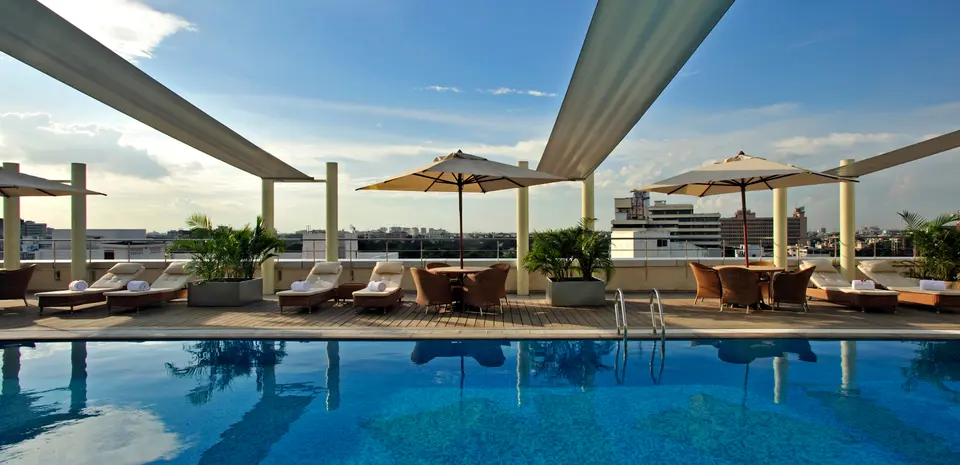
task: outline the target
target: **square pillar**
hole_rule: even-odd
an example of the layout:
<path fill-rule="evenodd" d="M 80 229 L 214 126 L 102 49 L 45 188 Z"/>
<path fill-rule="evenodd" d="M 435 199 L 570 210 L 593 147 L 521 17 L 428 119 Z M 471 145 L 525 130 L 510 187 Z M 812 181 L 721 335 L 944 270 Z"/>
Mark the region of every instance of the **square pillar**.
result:
<path fill-rule="evenodd" d="M 840 270 L 843 277 L 847 280 L 851 281 L 856 279 L 856 263 L 855 214 L 855 183 L 849 182 L 840 182 Z M 851 159 L 841 160 L 841 166 L 852 164 L 855 160 Z"/>
<path fill-rule="evenodd" d="M 275 232 L 275 181 L 267 179 L 262 179 L 262 197 L 261 216 L 264 229 L 269 232 Z M 276 290 L 276 279 L 275 268 L 276 260 L 272 258 L 263 262 L 261 266 L 262 284 L 264 294 L 273 294 Z"/>
<path fill-rule="evenodd" d="M 83 194 L 71 194 L 71 247 L 71 280 L 87 280 L 87 196 Z M 86 189 L 86 165 L 82 163 L 71 163 L 71 186 L 81 189 Z"/>
<path fill-rule="evenodd" d="M 523 296 L 529 295 L 529 273 L 523 266 L 523 260 L 528 253 L 529 245 L 529 188 L 523 187 L 517 190 L 517 223 L 516 230 L 517 234 L 516 241 L 517 258 L 516 265 L 517 270 L 516 273 L 517 278 L 516 293 Z M 528 161 L 519 161 L 518 166 L 525 169 L 529 167 Z"/>
<path fill-rule="evenodd" d="M 5 270 L 16 270 L 20 268 L 21 234 L 20 197 L 7 197 L 3 199 L 3 216 L 4 220 L 3 231 L 4 236 L 3 238 L 4 256 L 3 263 Z M 19 163 L 3 162 L 3 169 L 10 172 L 19 172 Z"/>
<path fill-rule="evenodd" d="M 339 246 L 338 241 L 339 237 L 338 214 L 338 163 L 334 162 L 326 162 L 326 216 L 325 239 L 325 253 L 326 261 L 331 262 L 339 262 Z"/>
<path fill-rule="evenodd" d="M 774 246 L 774 262 L 777 267 L 787 268 L 788 235 L 787 204 L 787 188 L 778 188 L 773 190 L 773 224 Z"/>
<path fill-rule="evenodd" d="M 594 173 L 591 173 L 582 180 L 582 196 L 581 217 L 584 221 L 587 228 L 591 230 L 595 228 L 595 201 L 594 178 Z"/>

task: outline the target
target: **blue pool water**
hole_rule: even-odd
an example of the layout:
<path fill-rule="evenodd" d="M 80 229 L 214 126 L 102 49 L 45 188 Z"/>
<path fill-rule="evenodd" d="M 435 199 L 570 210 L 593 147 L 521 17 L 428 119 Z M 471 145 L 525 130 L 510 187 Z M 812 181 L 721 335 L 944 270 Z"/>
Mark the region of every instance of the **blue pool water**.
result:
<path fill-rule="evenodd" d="M 651 342 L 629 342 L 626 361 L 617 343 L 584 341 L 503 342 L 496 341 L 350 342 L 237 341 L 44 343 L 3 347 L 3 383 L 0 398 L 0 463 L 73 464 L 201 463 L 206 464 L 507 463 L 862 464 L 954 464 L 960 461 L 960 342 L 836 342 L 719 340 L 667 343 L 665 351 Z"/>

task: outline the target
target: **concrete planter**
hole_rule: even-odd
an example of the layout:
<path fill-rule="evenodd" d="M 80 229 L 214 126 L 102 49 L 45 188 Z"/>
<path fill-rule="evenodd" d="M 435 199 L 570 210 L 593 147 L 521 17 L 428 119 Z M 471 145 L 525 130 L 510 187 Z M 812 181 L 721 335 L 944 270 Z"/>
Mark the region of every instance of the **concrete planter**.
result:
<path fill-rule="evenodd" d="M 256 278 L 251 280 L 241 281 L 229 281 L 225 282 L 211 281 L 199 283 L 190 283 L 188 287 L 188 306 L 193 307 L 239 307 L 251 303 L 261 301 L 263 296 L 262 278 Z"/>
<path fill-rule="evenodd" d="M 565 307 L 598 306 L 605 305 L 605 290 L 606 284 L 604 281 L 594 278 L 590 281 L 555 281 L 548 277 L 546 287 L 546 299 L 548 304 L 552 306 Z"/>

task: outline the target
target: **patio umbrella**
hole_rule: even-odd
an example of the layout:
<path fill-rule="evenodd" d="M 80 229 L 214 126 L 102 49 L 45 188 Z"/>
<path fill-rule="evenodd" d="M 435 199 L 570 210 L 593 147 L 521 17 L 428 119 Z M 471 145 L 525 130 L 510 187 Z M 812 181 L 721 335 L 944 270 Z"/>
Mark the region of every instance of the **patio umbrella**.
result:
<path fill-rule="evenodd" d="M 5 198 L 14 197 L 39 196 L 63 196 L 75 194 L 92 195 L 106 195 L 101 193 L 75 187 L 55 181 L 7 170 L 0 168 L 0 196 Z"/>
<path fill-rule="evenodd" d="M 741 151 L 737 156 L 684 173 L 643 188 L 640 190 L 669 194 L 679 194 L 694 195 L 700 197 L 739 192 L 741 196 L 745 263 L 749 267 L 748 239 L 746 209 L 746 192 L 750 191 L 792 187 L 841 182 L 856 182 L 856 180 L 812 171 L 798 167 L 748 155 Z"/>
<path fill-rule="evenodd" d="M 429 165 L 369 186 L 361 187 L 356 190 L 442 192 L 458 192 L 459 234 L 459 244 L 460 266 L 463 267 L 463 221 L 462 196 L 463 192 L 474 193 L 484 193 L 501 190 L 533 186 L 567 180 L 550 174 L 497 162 L 459 151 L 452 154 L 437 158 Z"/>

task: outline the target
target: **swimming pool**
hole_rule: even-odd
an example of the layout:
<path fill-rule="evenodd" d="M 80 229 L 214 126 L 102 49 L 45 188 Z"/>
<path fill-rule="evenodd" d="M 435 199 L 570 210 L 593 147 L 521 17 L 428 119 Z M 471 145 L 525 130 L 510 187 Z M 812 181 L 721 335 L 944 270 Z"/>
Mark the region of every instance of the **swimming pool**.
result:
<path fill-rule="evenodd" d="M 537 341 L 303 342 L 251 341 L 38 343 L 3 347 L 3 383 L 0 398 L 0 463 L 174 463 L 285 464 L 308 463 L 911 463 L 955 463 L 960 455 L 960 342 L 851 342 L 711 340 L 667 343 L 630 342 L 623 360 L 623 347 L 608 341 Z"/>

